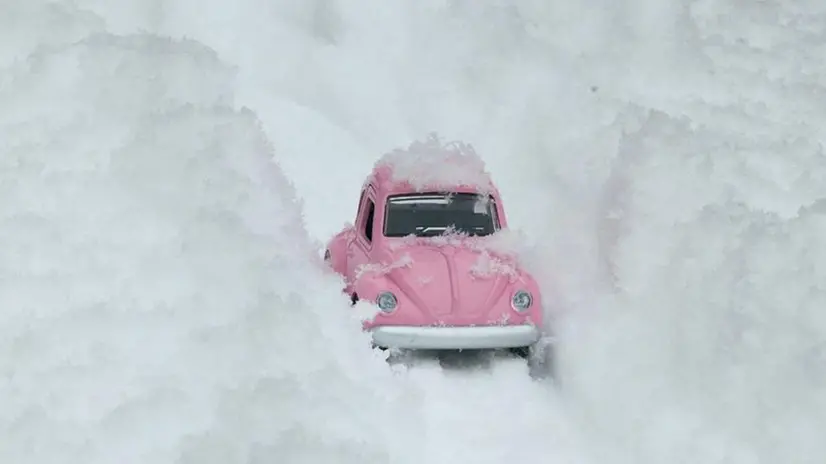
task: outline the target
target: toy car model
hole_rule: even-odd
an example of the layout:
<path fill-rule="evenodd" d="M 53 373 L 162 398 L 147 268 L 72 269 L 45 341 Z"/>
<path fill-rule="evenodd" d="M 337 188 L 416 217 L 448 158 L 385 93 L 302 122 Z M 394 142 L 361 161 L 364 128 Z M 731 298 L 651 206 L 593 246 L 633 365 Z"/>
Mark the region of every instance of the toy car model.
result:
<path fill-rule="evenodd" d="M 497 252 L 492 239 L 508 227 L 502 200 L 478 156 L 446 148 L 432 142 L 411 144 L 411 150 L 391 152 L 378 161 L 362 188 L 355 221 L 336 234 L 327 245 L 325 260 L 345 280 L 344 290 L 354 302 L 367 300 L 377 307 L 376 317 L 364 323 L 364 329 L 370 332 L 374 347 L 435 350 L 509 349 L 526 358 L 540 341 L 543 318 L 542 299 L 536 282 L 513 257 Z"/>

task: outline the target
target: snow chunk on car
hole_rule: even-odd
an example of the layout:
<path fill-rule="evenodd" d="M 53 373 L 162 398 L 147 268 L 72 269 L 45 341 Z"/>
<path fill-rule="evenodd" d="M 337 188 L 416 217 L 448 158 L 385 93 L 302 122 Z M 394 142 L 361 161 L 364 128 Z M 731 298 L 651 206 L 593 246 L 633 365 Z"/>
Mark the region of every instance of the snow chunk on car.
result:
<path fill-rule="evenodd" d="M 386 179 L 394 183 L 406 183 L 415 191 L 419 192 L 435 189 L 447 189 L 457 186 L 471 187 L 480 193 L 490 193 L 494 188 L 484 162 L 471 145 L 463 142 L 443 142 L 437 134 L 431 134 L 427 139 L 412 142 L 406 149 L 398 148 L 383 155 L 376 164 L 376 171 L 384 171 Z"/>

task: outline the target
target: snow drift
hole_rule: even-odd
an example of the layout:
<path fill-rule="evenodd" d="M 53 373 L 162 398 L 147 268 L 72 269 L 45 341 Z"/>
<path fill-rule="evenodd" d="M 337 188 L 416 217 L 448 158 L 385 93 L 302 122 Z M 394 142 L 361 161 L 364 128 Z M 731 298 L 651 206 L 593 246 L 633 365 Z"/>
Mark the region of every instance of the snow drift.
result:
<path fill-rule="evenodd" d="M 0 393 L 3 397 L 0 456 L 3 462 L 195 462 L 332 461 L 387 462 L 387 453 L 363 445 L 386 434 L 380 423 L 394 416 L 394 380 L 381 359 L 373 356 L 355 321 L 347 318 L 346 301 L 336 290 L 337 280 L 324 273 L 306 235 L 292 188 L 272 160 L 272 148 L 252 112 L 232 109 L 232 71 L 201 44 L 143 35 L 119 36 L 98 33 L 71 45 L 42 49 L 5 74 L 12 78 L 0 93 L 0 138 L 2 142 L 0 197 L 2 252 L 0 267 L 3 320 L 0 330 Z M 383 397 L 374 395 L 377 384 L 388 387 Z M 390 446 L 397 440 L 388 435 L 380 439 Z M 369 407 L 370 417 L 357 413 Z"/>
<path fill-rule="evenodd" d="M 4 312 L 0 330 L 2 462 L 281 462 L 584 462 L 821 463 L 826 452 L 817 432 L 824 429 L 824 322 L 822 315 L 824 159 L 822 149 L 824 8 L 820 1 L 758 3 L 694 1 L 576 2 L 352 1 L 128 2 L 11 2 L 0 7 L 0 222 L 0 298 Z M 560 393 L 529 382 L 521 365 L 504 362 L 483 373 L 445 371 L 425 366 L 395 377 L 367 348 L 338 293 L 338 281 L 316 267 L 315 241 L 325 239 L 354 213 L 358 188 L 378 155 L 435 130 L 447 138 L 471 142 L 483 157 L 508 204 L 509 220 L 537 245 L 530 266 L 567 313 L 561 359 L 566 381 Z M 270 159 L 273 154 L 296 189 L 295 195 Z"/>

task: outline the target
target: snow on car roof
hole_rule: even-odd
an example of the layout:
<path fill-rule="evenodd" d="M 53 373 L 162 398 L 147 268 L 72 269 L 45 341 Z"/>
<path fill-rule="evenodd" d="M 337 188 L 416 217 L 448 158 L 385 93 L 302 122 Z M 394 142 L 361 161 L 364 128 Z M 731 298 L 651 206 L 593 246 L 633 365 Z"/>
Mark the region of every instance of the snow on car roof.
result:
<path fill-rule="evenodd" d="M 381 183 L 406 184 L 417 191 L 451 188 L 462 186 L 472 188 L 482 193 L 489 193 L 494 189 L 490 174 L 487 172 L 485 164 L 470 144 L 459 142 L 451 142 L 443 143 L 437 135 L 431 134 L 427 139 L 413 142 L 405 149 L 399 148 L 385 154 L 377 161 L 373 174 Z"/>

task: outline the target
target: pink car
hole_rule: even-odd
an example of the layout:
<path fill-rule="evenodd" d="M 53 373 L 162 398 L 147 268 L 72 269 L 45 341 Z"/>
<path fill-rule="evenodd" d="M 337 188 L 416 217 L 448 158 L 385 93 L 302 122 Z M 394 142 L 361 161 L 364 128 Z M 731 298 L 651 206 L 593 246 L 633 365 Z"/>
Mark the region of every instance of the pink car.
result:
<path fill-rule="evenodd" d="M 411 148 L 415 153 L 397 151 L 389 154 L 379 161 L 363 186 L 354 225 L 348 225 L 331 239 L 325 252 L 325 260 L 345 281 L 345 291 L 355 302 L 367 300 L 377 307 L 376 317 L 364 324 L 364 329 L 371 332 L 374 345 L 383 348 L 450 350 L 481 349 L 508 349 L 526 357 L 540 341 L 543 316 L 541 295 L 536 282 L 511 255 L 497 251 L 497 233 L 508 227 L 501 198 L 478 157 L 427 145 L 414 144 Z"/>

